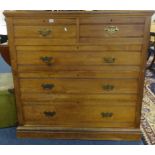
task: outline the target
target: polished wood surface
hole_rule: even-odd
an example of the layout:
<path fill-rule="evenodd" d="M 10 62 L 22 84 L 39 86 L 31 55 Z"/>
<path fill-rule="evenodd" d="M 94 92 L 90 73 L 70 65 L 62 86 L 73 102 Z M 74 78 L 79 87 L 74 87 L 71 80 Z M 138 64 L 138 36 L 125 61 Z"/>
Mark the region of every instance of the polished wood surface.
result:
<path fill-rule="evenodd" d="M 37 37 L 44 38 L 42 37 L 49 38 L 64 38 L 62 39 L 71 38 L 75 38 L 76 34 L 76 25 L 53 25 L 51 26 L 15 26 L 14 29 L 15 33 L 15 37 L 19 38 L 20 37 L 26 37 L 24 38 L 28 37 L 28 38 L 30 37 L 35 38 L 35 37 L 39 38 Z M 41 32 L 46 33 L 44 32 L 49 31 L 49 35 L 48 33 L 47 36 L 42 36 Z"/>
<path fill-rule="evenodd" d="M 105 70 L 103 71 L 93 70 L 87 71 L 56 71 L 52 71 L 52 70 L 48 72 L 40 72 L 34 71 L 27 73 L 21 71 L 20 73 L 19 71 L 19 77 L 22 78 L 31 78 L 35 77 L 44 78 L 89 78 L 91 76 L 92 80 L 94 78 L 121 78 L 123 77 L 124 79 L 129 78 L 138 78 L 139 74 L 139 71 L 133 70 L 118 70 L 112 69 L 114 70 L 110 70 L 110 72 Z M 34 69 L 35 71 L 35 68 Z"/>
<path fill-rule="evenodd" d="M 62 11 L 58 12 L 44 11 L 5 11 L 6 18 L 9 35 L 9 42 L 16 94 L 17 102 L 17 109 L 19 121 L 19 126 L 16 133 L 20 137 L 46 137 L 76 139 L 83 139 L 134 140 L 140 138 L 140 122 L 141 106 L 143 94 L 144 72 L 145 68 L 147 48 L 149 39 L 150 19 L 153 11 Z"/>
<path fill-rule="evenodd" d="M 103 94 L 108 93 L 138 93 L 137 90 L 137 79 L 129 79 L 125 80 L 119 79 L 62 79 L 64 78 L 58 79 L 42 79 L 34 78 L 32 79 L 21 79 L 20 82 L 20 89 L 22 93 L 30 92 L 30 93 L 34 92 L 35 93 L 68 93 L 66 94 L 73 93 L 82 93 L 86 94 L 96 93 L 96 94 L 101 93 Z M 52 85 L 52 88 L 44 88 L 43 85 Z M 106 88 L 112 86 L 112 89 L 108 88 L 110 89 Z"/>
<path fill-rule="evenodd" d="M 24 102 L 31 101 L 36 101 L 40 103 L 44 101 L 44 105 L 45 103 L 45 101 L 51 102 L 52 100 L 53 104 L 55 102 L 72 102 L 70 101 L 77 102 L 82 102 L 89 103 L 93 102 L 95 105 L 95 102 L 102 102 L 102 104 L 107 103 L 109 103 L 111 106 L 113 103 L 118 104 L 119 102 L 119 105 L 132 105 L 136 104 L 137 100 L 137 94 L 109 94 L 107 93 L 103 95 L 101 94 L 67 94 L 61 94 L 39 93 L 23 93 L 25 94 L 21 94 L 21 97 Z"/>
<path fill-rule="evenodd" d="M 104 51 L 98 52 L 99 51 L 87 52 L 73 51 L 69 52 L 61 50 L 59 51 L 53 52 L 55 51 L 19 51 L 17 52 L 18 64 L 21 65 L 41 65 L 50 67 L 58 65 L 76 65 L 74 66 L 82 65 L 86 66 L 95 65 L 93 66 L 102 65 L 140 65 L 140 57 L 141 53 L 139 52 L 127 52 L 121 51 L 117 52 L 109 51 L 108 52 Z M 48 58 L 49 58 L 49 64 L 43 60 L 41 59 L 45 57 Z M 131 60 L 132 58 L 132 62 Z"/>
<path fill-rule="evenodd" d="M 118 24 L 133 24 L 131 23 L 138 24 L 144 24 L 145 20 L 143 17 L 131 17 L 125 16 L 127 17 L 120 17 L 122 18 L 111 16 L 113 17 L 94 17 L 80 18 L 80 23 L 83 24 L 115 24 L 113 23 Z"/>
<path fill-rule="evenodd" d="M 81 128 L 85 128 L 106 127 L 134 127 L 135 115 L 135 110 L 134 106 L 110 106 L 105 104 L 104 106 L 100 103 L 84 105 L 79 103 L 69 102 L 66 104 L 60 102 L 53 105 L 53 103 L 49 104 L 41 104 L 41 105 L 37 103 L 36 104 L 32 103 L 27 104 L 23 106 L 25 123 L 28 125 L 50 125 L 54 127 L 56 126 L 59 127 L 64 127 Z M 111 114 L 109 115 L 105 116 L 107 115 L 105 114 Z M 121 113 L 119 112 L 122 111 Z"/>
<path fill-rule="evenodd" d="M 96 25 L 90 25 L 86 24 L 84 25 L 80 25 L 80 37 L 93 37 L 91 38 L 97 37 L 95 38 L 100 37 L 107 37 L 111 38 L 112 36 L 112 38 L 117 37 L 143 37 L 143 33 L 144 25 L 138 25 L 140 24 L 134 25 L 121 25 L 117 24 L 117 28 L 120 30 L 116 33 L 110 34 L 105 31 L 104 32 L 104 27 L 105 29 L 107 25 L 109 26 L 108 24 L 104 25 L 105 24 L 100 25 L 94 24 Z"/>

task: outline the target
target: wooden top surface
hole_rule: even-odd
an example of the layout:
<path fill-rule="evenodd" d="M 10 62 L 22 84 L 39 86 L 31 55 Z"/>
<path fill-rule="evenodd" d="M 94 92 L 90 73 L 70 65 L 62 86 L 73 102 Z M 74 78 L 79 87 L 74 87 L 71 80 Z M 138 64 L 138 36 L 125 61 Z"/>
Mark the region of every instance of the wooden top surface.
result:
<path fill-rule="evenodd" d="M 15 11 L 17 10 L 10 11 L 12 10 L 6 10 L 8 11 L 4 11 L 4 15 L 7 16 L 33 16 L 31 15 L 35 16 L 58 15 L 69 15 L 67 14 L 83 15 L 98 14 L 98 15 L 102 14 L 111 15 L 128 15 L 132 16 L 130 15 L 136 16 L 134 15 L 144 16 L 149 15 L 149 16 L 153 15 L 154 12 L 155 14 L 155 11 L 151 10 L 141 10 L 137 11 L 133 10 L 110 10 L 112 11 L 108 10 L 95 10 L 91 11 L 81 10 L 62 10 L 58 11 L 46 10 L 33 10 L 35 11 L 29 10 L 21 10 Z"/>

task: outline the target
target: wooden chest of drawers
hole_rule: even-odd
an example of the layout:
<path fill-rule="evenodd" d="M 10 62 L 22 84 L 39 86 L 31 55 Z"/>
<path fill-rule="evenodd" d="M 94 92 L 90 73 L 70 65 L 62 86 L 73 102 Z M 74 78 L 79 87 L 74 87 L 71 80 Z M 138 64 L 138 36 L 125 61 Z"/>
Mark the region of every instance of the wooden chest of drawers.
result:
<path fill-rule="evenodd" d="M 143 92 L 143 87 L 145 66 L 147 51 L 147 45 L 149 40 L 150 18 L 153 12 L 151 11 L 93 11 L 89 12 L 83 11 L 62 11 L 58 12 L 44 11 L 5 11 L 7 25 L 12 66 L 15 87 L 19 125 L 17 129 L 17 135 L 20 137 L 46 137 L 76 139 L 97 139 L 120 140 L 135 140 L 140 138 L 140 117 Z"/>

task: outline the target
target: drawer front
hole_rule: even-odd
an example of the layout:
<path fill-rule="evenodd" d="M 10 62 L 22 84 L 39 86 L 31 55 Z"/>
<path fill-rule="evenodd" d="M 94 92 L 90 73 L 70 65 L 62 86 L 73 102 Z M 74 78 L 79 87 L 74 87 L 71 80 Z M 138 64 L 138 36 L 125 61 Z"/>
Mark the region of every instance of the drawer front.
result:
<path fill-rule="evenodd" d="M 26 92 L 28 93 L 22 93 L 21 95 L 22 101 L 26 102 L 33 101 L 38 104 L 43 102 L 48 104 L 49 102 L 53 104 L 57 104 L 61 103 L 64 104 L 73 103 L 74 105 L 78 104 L 82 106 L 85 105 L 97 104 L 101 104 L 101 103 L 105 105 L 105 104 L 114 105 L 135 105 L 137 102 L 137 94 L 107 94 L 107 93 L 103 95 L 103 94 L 66 94 L 62 94 L 38 93 L 32 93 Z"/>
<path fill-rule="evenodd" d="M 62 70 L 65 71 L 76 71 L 74 70 L 79 71 L 102 71 L 100 72 L 106 71 L 110 71 L 110 72 L 115 70 L 116 71 L 120 72 L 121 71 L 127 70 L 132 71 L 137 71 L 139 72 L 141 68 L 139 67 L 141 66 L 126 66 L 124 67 L 120 65 L 121 66 L 114 65 L 92 66 L 70 66 L 66 65 L 65 67 L 65 65 L 61 66 L 55 66 L 57 65 L 49 67 L 44 65 L 39 66 L 37 65 L 18 65 L 18 70 L 20 73 L 27 72 L 37 72 L 35 73 L 45 71 L 45 72 L 58 71 Z"/>
<path fill-rule="evenodd" d="M 50 45 L 71 45 L 76 44 L 76 38 L 72 37 L 74 38 L 64 38 L 66 37 L 55 38 L 51 37 L 50 39 L 50 37 L 46 38 L 45 37 L 35 38 L 29 37 L 31 38 L 27 38 L 23 37 L 25 38 L 15 38 L 15 44 L 16 46 L 20 45 L 24 46 L 22 45 L 26 46 L 24 45 L 28 46 L 26 45 L 30 46 L 31 45 L 37 46 L 35 45 L 39 46 L 43 46 L 45 48 L 44 46 L 48 45 L 52 46 Z M 137 45 L 136 47 L 134 46 L 130 47 L 133 48 L 137 48 Z M 129 47 L 124 47 L 127 48 L 131 48 Z M 138 46 L 139 48 L 139 45 Z"/>
<path fill-rule="evenodd" d="M 30 104 L 24 105 L 23 109 L 25 124 L 31 125 L 35 124 L 40 125 L 62 126 L 83 127 L 111 127 L 134 126 L 135 116 L 135 106 L 105 106 L 101 105 L 83 106 L 69 104 L 63 105 L 60 104 L 56 105 L 45 105 L 47 104 L 42 105 Z"/>
<path fill-rule="evenodd" d="M 143 37 L 144 33 L 144 25 L 121 25 L 115 24 L 117 25 L 80 25 L 80 38 L 91 37 Z"/>
<path fill-rule="evenodd" d="M 76 26 L 74 25 L 54 25 L 50 26 L 15 26 L 14 29 L 15 37 L 23 37 L 32 38 L 30 37 L 39 38 L 75 38 L 76 36 Z"/>
<path fill-rule="evenodd" d="M 82 18 L 81 16 L 80 20 L 80 24 L 108 24 L 106 23 L 110 24 L 114 24 L 112 23 L 117 24 L 115 23 L 120 24 L 134 24 L 132 23 L 137 24 L 144 24 L 145 20 L 145 18 L 143 17 L 126 17 L 128 16 L 124 17 L 120 16 L 112 17 L 113 16 L 109 17 L 84 17 Z"/>
<path fill-rule="evenodd" d="M 119 79 L 95 79 L 37 79 L 33 78 L 35 79 L 20 79 L 20 88 L 22 93 L 47 93 L 71 93 L 76 93 L 80 94 L 83 93 L 87 94 L 92 93 L 104 93 L 102 94 L 109 93 L 137 93 L 138 87 L 138 81 L 135 79 L 129 79 L 125 80 Z"/>
<path fill-rule="evenodd" d="M 54 50 L 58 51 L 63 50 L 67 50 L 67 48 L 70 52 L 71 50 L 90 51 L 121 51 L 123 50 L 124 52 L 129 51 L 141 51 L 142 49 L 142 39 L 131 39 L 129 42 L 128 38 L 123 45 L 123 43 L 125 39 L 122 39 L 117 42 L 116 43 L 116 39 L 113 39 L 113 45 L 108 41 L 109 39 L 106 41 L 99 38 L 99 44 L 95 46 L 92 46 L 92 40 L 93 42 L 92 38 L 89 39 L 90 43 L 86 42 L 89 40 L 85 39 L 83 41 L 91 44 L 91 45 L 85 46 L 71 46 L 72 43 L 73 45 L 76 41 L 76 39 L 46 39 L 48 40 L 42 39 L 25 39 L 21 38 L 23 39 L 15 39 L 16 48 L 18 51 L 27 50 L 34 50 L 32 51 L 41 50 L 47 51 Z M 65 46 L 65 44 L 71 45 L 69 47 Z M 122 40 L 122 44 L 120 43 Z M 135 43 L 130 43 L 133 42 Z M 61 42 L 61 47 L 60 45 Z M 102 45 L 103 44 L 105 45 Z M 37 46 L 38 45 L 40 46 Z"/>
<path fill-rule="evenodd" d="M 50 52 L 44 51 L 18 51 L 17 54 L 18 64 L 23 65 L 44 65 L 50 67 L 53 65 L 78 65 L 82 66 L 83 65 L 140 65 L 140 59 L 141 53 L 139 52 L 123 52 L 125 51 L 119 52 L 95 52 L 78 52 L 74 51 L 70 52 L 66 52 L 62 50 L 62 51 L 57 52 L 49 51 Z"/>
<path fill-rule="evenodd" d="M 137 50 L 141 50 L 143 42 L 143 38 L 139 37 L 140 38 L 134 37 L 122 37 L 118 38 L 114 37 L 112 35 L 108 37 L 81 37 L 80 36 L 79 41 L 81 45 L 86 44 L 92 45 L 90 46 L 80 46 L 79 49 L 81 49 L 85 50 L 83 49 L 87 50 L 85 49 L 94 50 L 103 48 L 101 49 L 103 50 L 111 50 L 115 51 L 120 50 L 130 51 Z M 96 45 L 101 45 L 99 46 L 92 46 L 93 44 Z"/>
<path fill-rule="evenodd" d="M 123 68 L 121 71 L 117 70 L 105 71 L 74 71 L 62 71 L 64 70 L 56 71 L 43 71 L 39 72 L 35 71 L 36 72 L 30 72 L 30 70 L 27 74 L 27 72 L 21 72 L 18 74 L 20 78 L 32 78 L 36 77 L 45 78 L 123 78 L 138 78 L 140 72 L 135 70 L 126 70 L 125 67 L 123 71 Z"/>
<path fill-rule="evenodd" d="M 54 18 L 50 17 L 48 18 L 38 18 L 40 19 L 36 18 L 32 18 L 34 19 L 30 18 L 29 19 L 27 18 L 21 18 L 23 19 L 19 18 L 15 18 L 13 22 L 14 22 L 14 25 L 24 25 L 22 26 L 31 25 L 29 26 L 34 25 L 58 25 L 62 24 L 60 25 L 69 24 L 76 24 L 76 19 L 74 18 Z"/>
<path fill-rule="evenodd" d="M 16 46 L 16 50 L 19 51 L 76 51 L 78 48 L 78 46 L 66 46 L 60 45 L 62 46 L 58 45 L 54 45 L 52 46 Z M 102 49 L 101 47 L 100 50 Z"/>

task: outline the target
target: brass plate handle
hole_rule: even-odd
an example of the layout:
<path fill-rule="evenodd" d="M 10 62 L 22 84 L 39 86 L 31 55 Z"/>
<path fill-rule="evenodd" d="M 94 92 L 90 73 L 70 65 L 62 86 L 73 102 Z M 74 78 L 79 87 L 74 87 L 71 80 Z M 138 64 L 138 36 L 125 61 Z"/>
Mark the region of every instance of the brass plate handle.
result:
<path fill-rule="evenodd" d="M 44 114 L 46 117 L 52 117 L 56 115 L 56 112 L 54 111 L 45 111 Z"/>
<path fill-rule="evenodd" d="M 40 59 L 45 63 L 50 66 L 50 64 L 51 66 L 54 61 L 53 57 L 45 56 L 40 57 Z"/>
<path fill-rule="evenodd" d="M 111 34 L 113 34 L 119 31 L 119 28 L 116 26 L 111 25 L 106 27 L 105 26 L 104 31 L 105 31 Z"/>
<path fill-rule="evenodd" d="M 111 112 L 101 112 L 101 116 L 104 118 L 109 118 L 113 116 L 113 113 Z"/>
<path fill-rule="evenodd" d="M 52 31 L 49 29 L 42 29 L 38 30 L 38 33 L 43 37 L 45 37 L 51 34 Z"/>
<path fill-rule="evenodd" d="M 117 59 L 110 57 L 104 57 L 103 59 L 105 63 L 109 63 L 110 64 L 115 63 L 115 60 Z"/>
<path fill-rule="evenodd" d="M 102 85 L 102 89 L 106 91 L 112 91 L 114 88 L 114 86 L 109 84 L 104 84 L 106 85 Z"/>
<path fill-rule="evenodd" d="M 53 89 L 55 85 L 53 84 L 43 84 L 41 85 L 44 90 L 49 90 Z"/>

